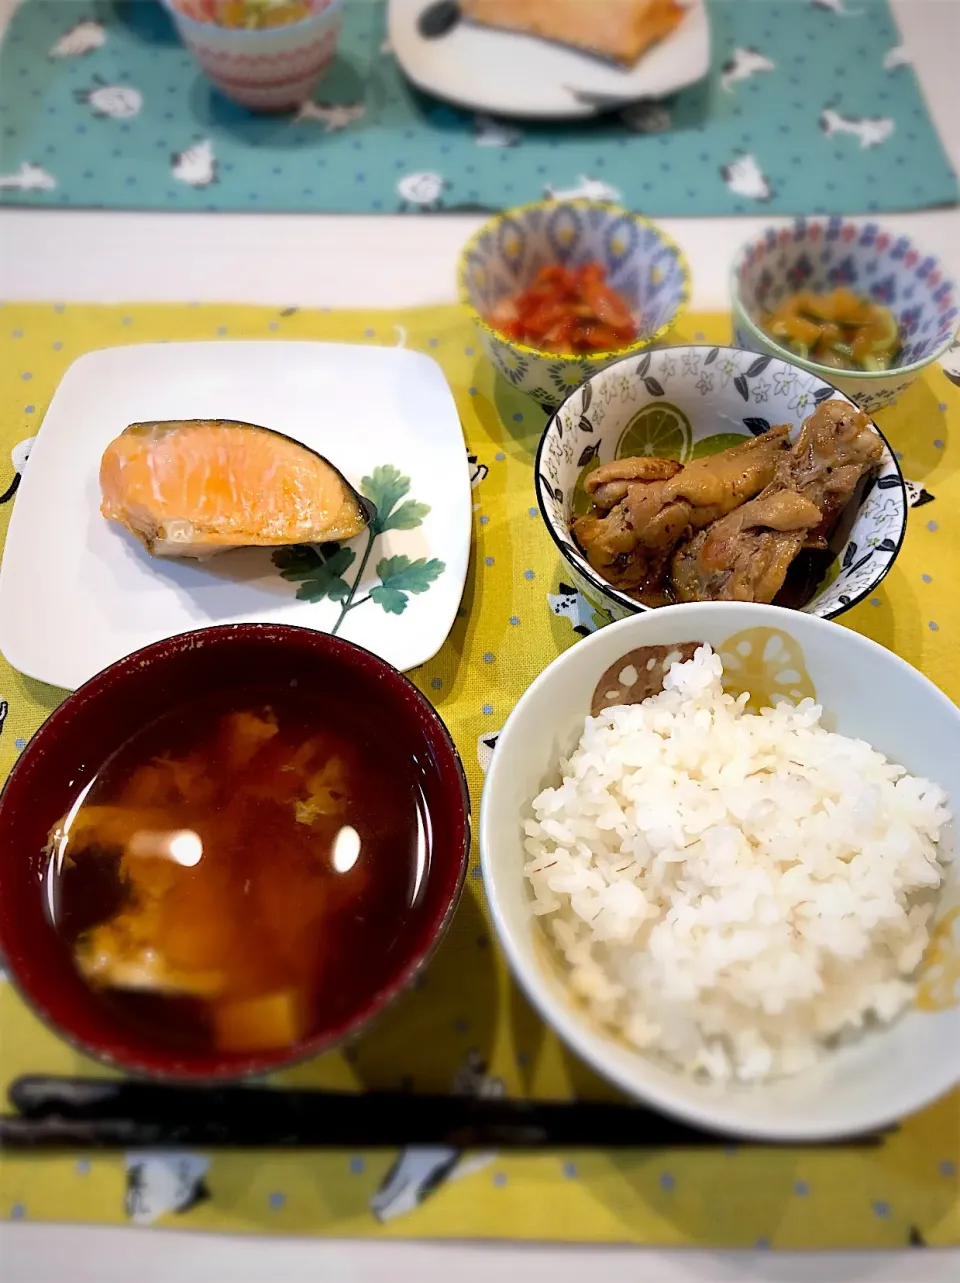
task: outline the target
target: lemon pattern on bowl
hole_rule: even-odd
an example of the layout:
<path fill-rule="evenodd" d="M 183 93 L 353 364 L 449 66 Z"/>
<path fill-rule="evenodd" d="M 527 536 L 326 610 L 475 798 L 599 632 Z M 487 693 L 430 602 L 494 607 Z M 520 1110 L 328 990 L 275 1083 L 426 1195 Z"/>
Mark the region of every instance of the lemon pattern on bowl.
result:
<path fill-rule="evenodd" d="M 702 438 L 694 443 L 690 457 L 693 460 L 711 456 L 728 449 L 743 445 L 749 438 L 745 434 L 731 433 L 719 433 L 711 436 Z"/>
<path fill-rule="evenodd" d="M 644 407 L 631 420 L 621 435 L 615 453 L 617 459 L 637 456 L 671 458 L 684 463 L 696 455 L 690 422 L 686 415 L 669 402 L 657 402 Z M 581 457 L 581 462 L 587 461 L 578 476 L 571 501 L 573 515 L 581 517 L 592 510 L 593 503 L 584 486 L 587 477 L 600 466 L 599 443 L 595 442 L 586 448 Z"/>
<path fill-rule="evenodd" d="M 616 459 L 641 456 L 674 459 L 682 463 L 689 460 L 693 446 L 693 436 L 690 421 L 678 407 L 666 401 L 658 401 L 645 406 L 633 417 L 621 435 L 616 451 Z"/>
<path fill-rule="evenodd" d="M 757 627 L 741 631 L 725 640 L 717 649 L 723 664 L 723 686 L 726 693 L 736 698 L 745 692 L 749 692 L 748 708 L 755 713 L 785 700 L 795 704 L 806 698 L 816 699 L 816 691 L 806 667 L 802 648 L 791 636 L 782 630 L 766 627 Z"/>
<path fill-rule="evenodd" d="M 571 501 L 572 512 L 575 517 L 583 516 L 589 513 L 593 507 L 593 499 L 586 493 L 585 484 L 586 478 L 602 464 L 598 456 L 596 453 L 579 474 L 574 490 Z"/>

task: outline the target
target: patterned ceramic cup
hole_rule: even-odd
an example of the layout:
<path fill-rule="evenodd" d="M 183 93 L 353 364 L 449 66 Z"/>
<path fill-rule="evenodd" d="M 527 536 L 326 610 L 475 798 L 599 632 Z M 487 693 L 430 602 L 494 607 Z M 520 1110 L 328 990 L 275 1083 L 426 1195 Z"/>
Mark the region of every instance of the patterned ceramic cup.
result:
<path fill-rule="evenodd" d="M 822 220 L 798 218 L 791 227 L 770 228 L 744 245 L 734 259 L 730 282 L 735 341 L 742 348 L 783 357 L 805 370 L 831 382 L 869 414 L 894 402 L 923 370 L 950 349 L 960 317 L 960 295 L 935 258 L 925 255 L 906 238 L 889 233 L 871 222 L 859 224 L 834 217 Z M 896 367 L 881 372 L 839 371 L 797 357 L 766 335 L 759 326 L 760 318 L 800 289 L 827 291 L 844 285 L 889 308 L 898 321 L 903 346 Z"/>
<path fill-rule="evenodd" d="M 563 404 L 545 428 L 536 458 L 535 482 L 541 512 L 550 533 L 566 561 L 573 581 L 603 620 L 612 621 L 649 609 L 605 581 L 581 554 L 570 533 L 571 519 L 590 508 L 581 483 L 587 471 L 619 457 L 648 454 L 687 462 L 728 447 L 779 424 L 789 424 L 793 438 L 818 404 L 833 397 L 851 403 L 833 386 L 781 359 L 724 347 L 686 346 L 659 349 L 615 364 L 595 375 Z M 880 433 L 884 448 L 879 475 L 863 489 L 852 524 L 842 519 L 836 557 L 801 609 L 824 618 L 834 618 L 870 595 L 887 574 L 899 552 L 906 530 L 908 503 L 903 477 L 893 452 Z"/>
<path fill-rule="evenodd" d="M 313 15 L 297 23 L 262 29 L 232 29 L 194 19 L 180 7 L 181 0 L 164 0 L 181 37 L 209 79 L 227 98 L 254 111 L 279 112 L 290 110 L 310 99 L 318 83 L 334 61 L 343 15 L 344 0 L 309 0 Z"/>
<path fill-rule="evenodd" d="M 631 353 L 640 353 L 664 337 L 688 305 L 691 275 L 683 253 L 656 225 L 619 207 L 586 200 L 566 202 L 540 202 L 516 208 L 488 221 L 463 249 L 459 267 L 460 300 L 473 311 L 486 355 L 505 379 L 546 407 L 556 407 L 591 375 Z M 621 293 L 639 321 L 641 337 L 634 343 L 618 350 L 585 355 L 548 354 L 503 336 L 485 320 L 499 301 L 526 288 L 541 268 L 553 262 L 576 268 L 590 262 L 599 262 L 604 266 L 609 284 Z"/>

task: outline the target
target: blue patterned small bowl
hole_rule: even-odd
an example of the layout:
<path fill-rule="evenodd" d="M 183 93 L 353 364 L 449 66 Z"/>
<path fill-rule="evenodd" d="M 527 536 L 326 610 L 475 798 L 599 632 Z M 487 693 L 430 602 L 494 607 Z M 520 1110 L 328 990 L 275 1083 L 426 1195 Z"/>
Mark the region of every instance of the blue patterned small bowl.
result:
<path fill-rule="evenodd" d="M 489 220 L 463 249 L 459 266 L 459 298 L 474 314 L 485 352 L 502 377 L 549 409 L 558 405 L 591 375 L 623 357 L 647 349 L 667 333 L 688 305 L 691 275 L 683 253 L 654 223 L 616 206 L 584 200 L 539 202 L 519 207 Z M 575 268 L 592 261 L 603 263 L 609 284 L 619 291 L 640 321 L 641 336 L 635 343 L 617 350 L 586 355 L 565 355 L 546 353 L 503 336 L 485 320 L 500 300 L 524 290 L 543 267 L 556 262 Z"/>
<path fill-rule="evenodd" d="M 662 348 L 616 363 L 593 376 L 563 404 L 545 427 L 536 458 L 535 483 L 541 514 L 566 563 L 564 573 L 604 620 L 611 622 L 649 609 L 609 584 L 584 558 L 570 534 L 571 518 L 583 509 L 580 481 L 588 470 L 622 456 L 647 453 L 686 462 L 718 451 L 780 423 L 790 425 L 793 438 L 817 405 L 831 398 L 852 402 L 832 385 L 784 360 L 731 348 L 692 345 Z M 884 453 L 878 475 L 860 497 L 858 509 L 834 561 L 801 610 L 827 619 L 837 617 L 872 594 L 887 574 L 899 552 L 906 531 L 908 504 L 902 472 L 883 434 Z"/>
<path fill-rule="evenodd" d="M 734 260 L 730 281 L 735 343 L 742 348 L 777 355 L 833 384 L 869 414 L 894 402 L 923 370 L 950 349 L 960 318 L 960 295 L 935 258 L 923 254 L 908 239 L 883 230 L 874 222 L 859 224 L 837 217 L 822 220 L 799 218 L 791 226 L 768 229 L 742 247 Z M 903 347 L 896 366 L 881 372 L 841 371 L 801 359 L 771 339 L 759 326 L 760 319 L 799 289 L 826 291 L 845 285 L 889 308 L 898 321 Z"/>

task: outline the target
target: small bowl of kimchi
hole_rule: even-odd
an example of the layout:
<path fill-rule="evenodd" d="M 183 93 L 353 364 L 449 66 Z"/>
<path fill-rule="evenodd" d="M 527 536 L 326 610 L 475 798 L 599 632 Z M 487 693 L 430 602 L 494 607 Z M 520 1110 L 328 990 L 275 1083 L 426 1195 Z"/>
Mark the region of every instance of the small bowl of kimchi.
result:
<path fill-rule="evenodd" d="M 668 333 L 689 303 L 691 274 L 682 250 L 653 223 L 620 207 L 588 200 L 546 201 L 522 206 L 490 219 L 465 246 L 459 264 L 459 298 L 473 313 L 487 358 L 510 384 L 552 410 L 594 374 L 626 356 L 646 350 Z"/>
<path fill-rule="evenodd" d="M 895 402 L 921 372 L 945 354 L 952 344 L 960 317 L 960 291 L 936 260 L 907 239 L 870 222 L 860 223 L 833 217 L 826 219 L 799 218 L 791 225 L 767 229 L 740 248 L 732 267 L 730 285 L 735 342 L 740 348 L 785 359 L 810 374 L 829 381 L 869 415 Z"/>

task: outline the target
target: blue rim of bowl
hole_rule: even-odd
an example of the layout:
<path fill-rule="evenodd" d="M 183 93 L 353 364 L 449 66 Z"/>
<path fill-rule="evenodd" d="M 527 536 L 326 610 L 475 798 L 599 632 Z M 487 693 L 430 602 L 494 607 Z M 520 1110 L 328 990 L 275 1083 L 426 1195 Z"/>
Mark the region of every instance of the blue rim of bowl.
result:
<path fill-rule="evenodd" d="M 679 245 L 654 222 L 619 205 L 582 198 L 567 201 L 545 200 L 526 203 L 492 216 L 467 241 L 460 252 L 457 274 L 459 300 L 470 312 L 477 327 L 496 340 L 523 354 L 558 363 L 570 362 L 587 363 L 603 366 L 646 350 L 669 332 L 688 309 L 691 295 L 692 275 L 687 257 Z M 601 352 L 585 353 L 550 353 L 510 338 L 488 323 L 471 301 L 467 272 L 468 257 L 483 236 L 506 221 L 533 210 L 550 210 L 566 206 L 584 209 L 601 209 L 608 213 L 629 218 L 637 225 L 652 230 L 664 246 L 673 250 L 682 275 L 681 293 L 675 310 L 668 321 L 652 334 L 623 347 Z"/>
<path fill-rule="evenodd" d="M 347 0 L 331 0 L 323 9 L 295 22 L 268 28 L 241 28 L 225 27 L 213 22 L 202 22 L 181 10 L 175 0 L 161 0 L 162 5 L 170 14 L 174 21 L 203 32 L 215 31 L 245 38 L 275 34 L 279 32 L 295 31 L 339 11 L 343 12 Z"/>
<path fill-rule="evenodd" d="M 540 515 L 547 530 L 566 562 L 593 585 L 606 598 L 636 614 L 660 608 L 647 606 L 614 588 L 595 571 L 581 554 L 573 552 L 558 536 L 545 506 L 540 465 L 549 432 L 568 402 L 583 389 L 582 385 L 570 393 L 551 415 L 542 432 L 534 463 L 534 483 Z M 856 597 L 825 614 L 800 609 L 800 613 L 811 614 L 826 620 L 834 619 L 866 600 L 886 578 L 900 553 L 907 531 L 909 508 L 905 482 L 899 461 L 889 441 L 874 421 L 870 419 L 871 426 L 883 442 L 895 469 L 903 504 L 904 518 L 897 543 L 881 573 Z M 662 352 L 696 351 L 705 353 L 713 350 L 714 344 L 681 344 L 657 348 Z M 839 398 L 859 409 L 850 397 L 825 378 L 824 383 L 831 387 Z M 748 350 L 722 346 L 719 351 L 737 354 Z M 624 363 L 619 361 L 596 374 L 604 373 Z M 790 361 L 784 360 L 784 364 L 793 365 Z"/>
<path fill-rule="evenodd" d="M 820 377 L 827 383 L 837 375 L 866 382 L 895 378 L 902 375 L 914 375 L 936 361 L 948 351 L 960 332 L 960 325 L 931 354 L 909 364 L 878 371 L 848 370 L 839 371 L 797 356 L 764 332 L 749 314 L 740 294 L 739 282 L 745 258 L 750 249 L 765 241 L 769 232 L 786 230 L 772 225 L 740 245 L 732 261 L 728 281 L 732 310 L 738 319 L 742 319 L 751 336 L 783 354 L 782 359 Z M 805 231 L 814 226 L 825 228 L 830 226 L 830 219 L 798 218 L 788 227 Z M 923 255 L 932 259 L 936 269 L 941 272 L 943 284 L 948 284 L 955 298 L 960 297 L 957 284 L 944 270 L 939 260 L 931 255 Z M 908 250 L 921 254 L 914 242 L 907 237 L 897 236 L 897 240 L 905 243 Z"/>

